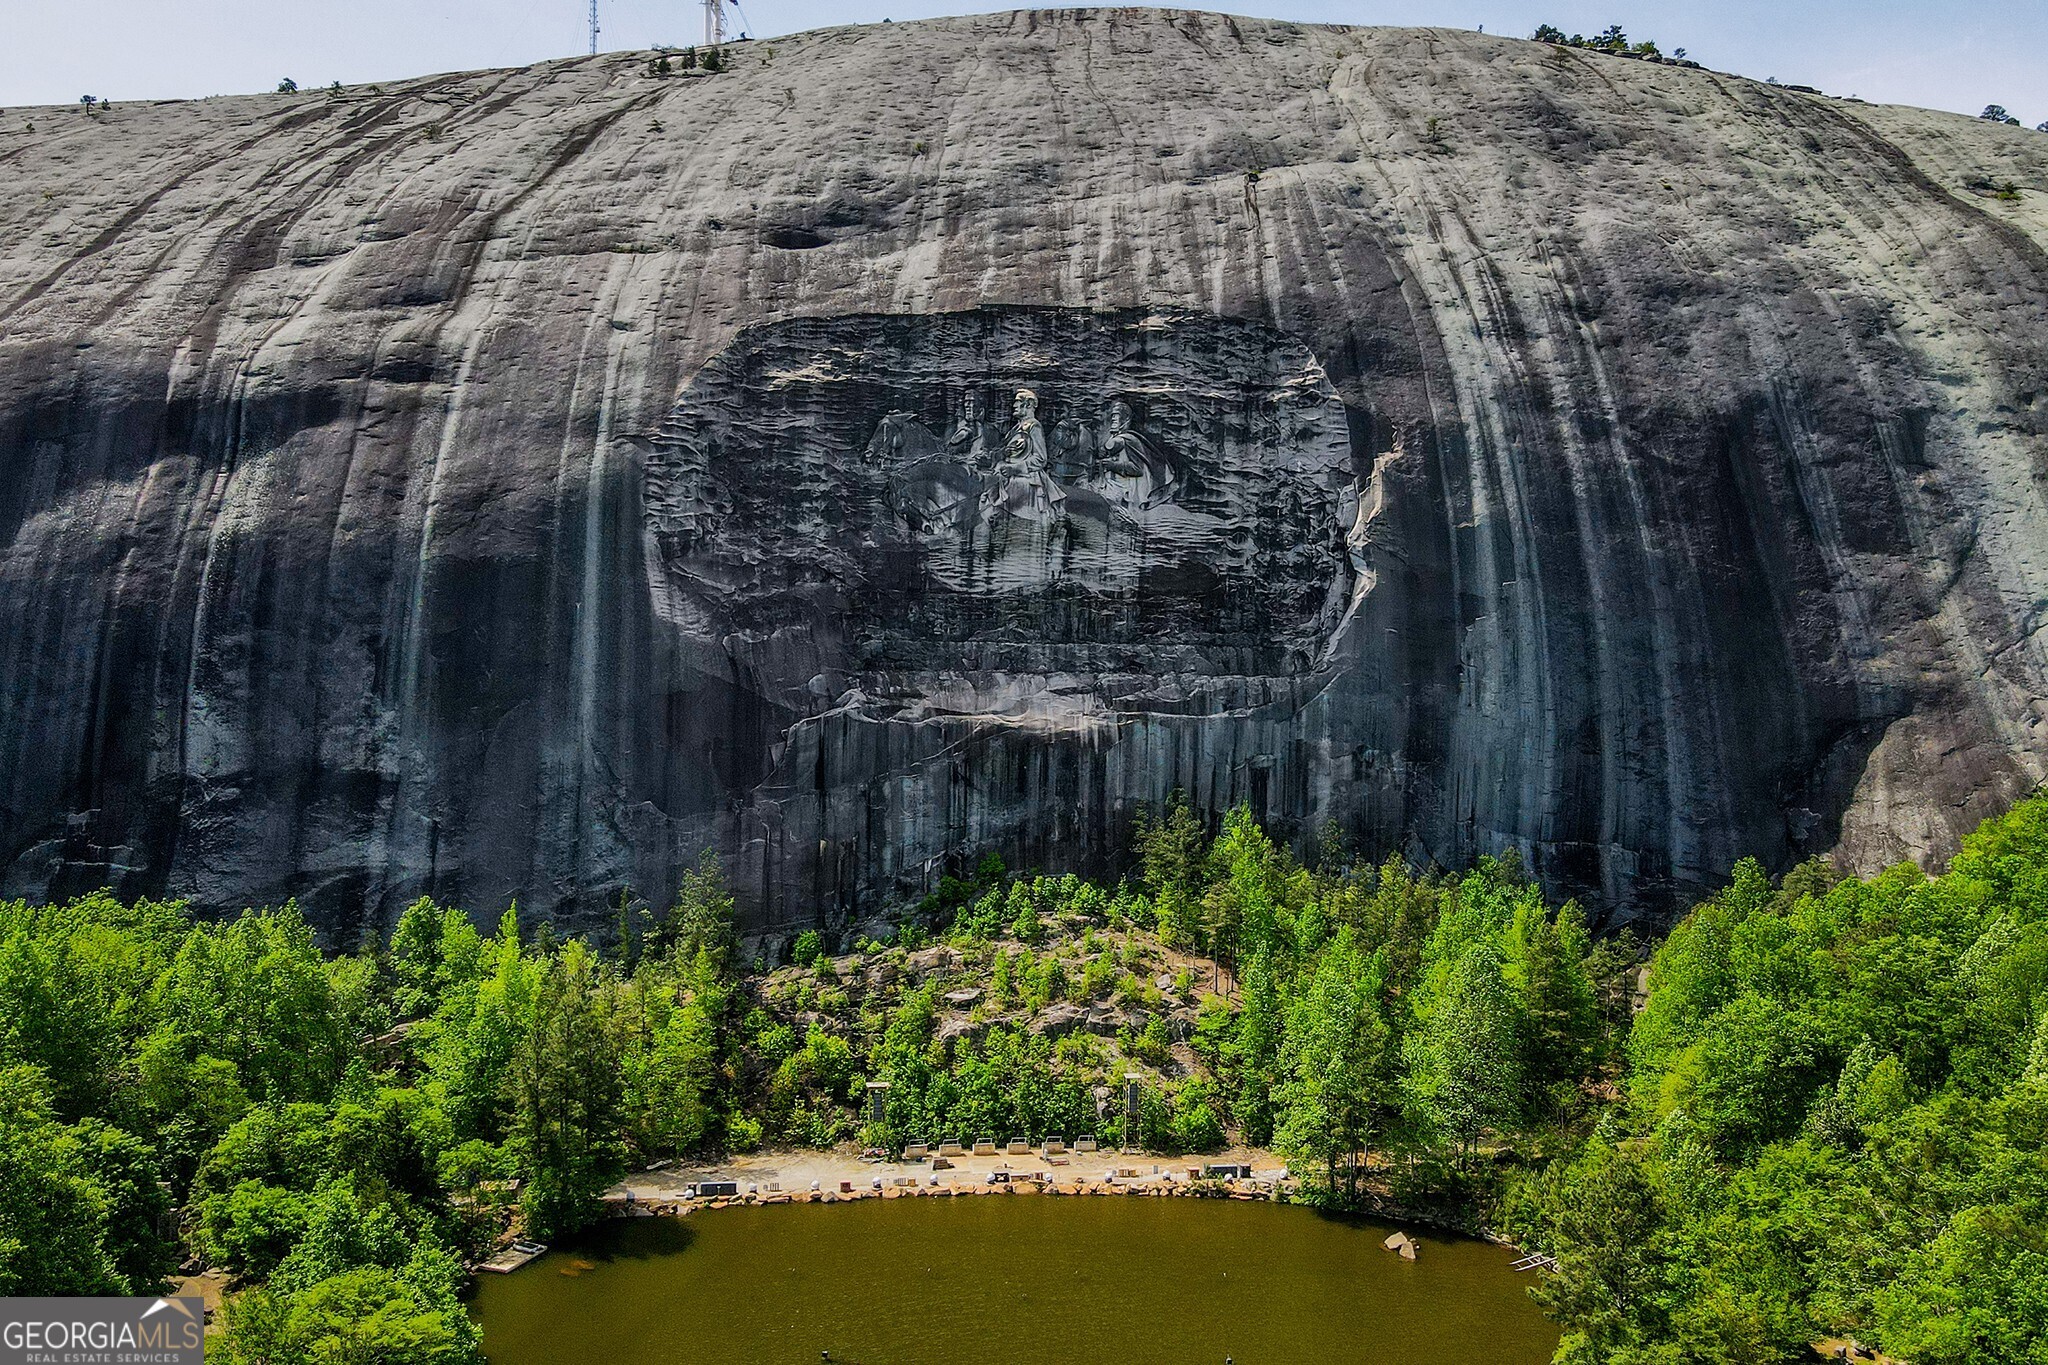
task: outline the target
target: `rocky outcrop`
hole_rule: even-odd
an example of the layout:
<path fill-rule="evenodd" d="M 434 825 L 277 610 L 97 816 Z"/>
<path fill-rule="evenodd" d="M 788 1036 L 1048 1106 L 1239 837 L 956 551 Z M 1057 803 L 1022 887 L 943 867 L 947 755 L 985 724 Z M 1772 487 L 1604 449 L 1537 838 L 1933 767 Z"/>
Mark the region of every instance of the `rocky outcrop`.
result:
<path fill-rule="evenodd" d="M 1661 911 L 1716 880 L 1736 857 L 1926 858 L 2044 775 L 2048 662 L 2048 137 L 1938 114 L 1862 106 L 1718 75 L 1456 32 L 1308 27 L 1162 10 L 1032 12 L 843 30 L 736 47 L 727 71 L 660 77 L 630 54 L 317 94 L 7 114 L 0 140 L 0 887 L 37 896 L 107 884 L 221 908 L 298 896 L 341 941 L 421 892 L 598 924 L 624 887 L 659 900 L 704 848 L 723 854 L 757 928 L 799 925 L 920 895 L 954 851 L 1098 871 L 1115 861 L 1134 809 L 1182 787 L 1210 812 L 1247 800 L 1295 839 L 1337 821 L 1356 847 L 1454 863 L 1503 847 L 1612 916 Z"/>

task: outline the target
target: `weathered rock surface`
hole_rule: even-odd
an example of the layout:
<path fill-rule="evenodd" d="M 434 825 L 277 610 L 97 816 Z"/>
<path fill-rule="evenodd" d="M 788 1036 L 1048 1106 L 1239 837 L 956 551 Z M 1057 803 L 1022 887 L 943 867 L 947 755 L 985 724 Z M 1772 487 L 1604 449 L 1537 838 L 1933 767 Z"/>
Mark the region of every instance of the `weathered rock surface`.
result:
<path fill-rule="evenodd" d="M 1059 868 L 1112 862 L 1134 807 L 1185 787 L 1210 811 L 1247 799 L 1294 837 L 1336 819 L 1357 845 L 1450 862 L 1516 845 L 1549 882 L 1621 914 L 1666 908 L 1753 852 L 1777 864 L 1831 849 L 1852 865 L 1941 854 L 1968 824 L 2041 780 L 2048 757 L 2048 137 L 1939 114 L 1855 105 L 1722 76 L 1449 31 L 1316 28 L 1163 10 L 1021 13 L 837 31 L 736 47 L 731 71 L 660 79 L 624 55 L 321 94 L 5 114 L 0 142 L 0 890 L 41 896 L 104 884 L 225 907 L 297 896 L 340 938 L 421 893 L 596 922 L 623 886 L 660 899 L 704 847 L 724 854 L 758 927 L 870 912 L 925 887 L 954 847 Z"/>

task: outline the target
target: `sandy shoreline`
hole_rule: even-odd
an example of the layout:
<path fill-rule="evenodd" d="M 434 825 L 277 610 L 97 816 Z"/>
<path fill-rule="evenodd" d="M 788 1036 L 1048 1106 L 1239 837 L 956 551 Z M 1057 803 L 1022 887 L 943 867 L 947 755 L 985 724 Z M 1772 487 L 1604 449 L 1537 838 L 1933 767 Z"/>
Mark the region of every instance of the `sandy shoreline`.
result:
<path fill-rule="evenodd" d="M 1271 1150 L 1239 1146 L 1214 1154 L 1172 1156 L 1105 1151 L 1049 1156 L 1042 1148 L 1023 1154 L 964 1155 L 945 1158 L 950 1166 L 935 1171 L 933 1161 L 869 1160 L 850 1150 L 791 1149 L 746 1155 L 724 1163 L 687 1163 L 631 1173 L 606 1191 L 603 1202 L 612 1218 L 676 1216 L 732 1207 L 910 1198 L 992 1196 L 1129 1196 L 1217 1198 L 1251 1201 L 1288 1201 L 1302 1185 Z M 1372 1216 L 1394 1227 L 1428 1228 L 1453 1237 L 1474 1238 L 1519 1251 L 1513 1242 L 1488 1228 L 1466 1229 L 1398 1210 L 1376 1210 Z M 472 1269 L 507 1273 L 537 1258 L 546 1248 L 507 1239 L 493 1256 Z M 1249 1175 L 1210 1176 L 1210 1167 L 1249 1168 Z M 711 1181 L 724 1186 L 715 1195 L 698 1189 Z M 1388 1250 L 1398 1250 L 1399 1234 L 1386 1242 Z"/>
<path fill-rule="evenodd" d="M 735 1203 L 836 1202 L 850 1198 L 940 1196 L 1008 1192 L 1106 1194 L 1230 1193 L 1245 1198 L 1266 1198 L 1294 1184 L 1283 1162 L 1270 1151 L 1242 1147 L 1205 1155 L 1121 1154 L 1113 1150 L 1050 1156 L 1040 1147 L 1026 1154 L 964 1155 L 946 1158 L 951 1168 L 938 1170 L 934 1161 L 872 1161 L 851 1150 L 786 1150 L 753 1154 L 714 1164 L 691 1163 L 632 1173 L 606 1192 L 606 1200 L 619 1212 L 686 1212 L 693 1207 L 719 1207 Z M 1200 1178 L 1207 1168 L 1221 1165 L 1251 1167 L 1251 1178 L 1224 1182 Z M 737 1197 L 691 1198 L 690 1188 L 706 1182 L 734 1182 Z M 1007 1174 L 1007 1181 L 991 1182 L 991 1174 Z"/>

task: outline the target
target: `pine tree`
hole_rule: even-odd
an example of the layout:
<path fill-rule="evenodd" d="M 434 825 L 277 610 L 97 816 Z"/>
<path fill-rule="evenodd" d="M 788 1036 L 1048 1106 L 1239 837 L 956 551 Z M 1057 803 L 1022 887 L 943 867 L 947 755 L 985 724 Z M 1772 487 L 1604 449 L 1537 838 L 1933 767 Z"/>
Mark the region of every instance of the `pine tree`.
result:
<path fill-rule="evenodd" d="M 1140 811 L 1135 836 L 1143 883 L 1153 899 L 1159 933 L 1169 947 L 1184 948 L 1199 942 L 1202 892 L 1206 883 L 1207 835 L 1199 818 L 1191 811 L 1184 792 L 1175 791 L 1162 818 Z"/>
<path fill-rule="evenodd" d="M 1598 998 L 1586 964 L 1591 945 L 1584 919 L 1575 902 L 1567 902 L 1552 919 L 1539 897 L 1531 897 L 1518 906 L 1507 944 L 1506 978 L 1516 991 L 1526 1028 L 1524 1067 L 1533 1086 L 1567 1085 L 1583 1074 L 1600 1030 Z"/>

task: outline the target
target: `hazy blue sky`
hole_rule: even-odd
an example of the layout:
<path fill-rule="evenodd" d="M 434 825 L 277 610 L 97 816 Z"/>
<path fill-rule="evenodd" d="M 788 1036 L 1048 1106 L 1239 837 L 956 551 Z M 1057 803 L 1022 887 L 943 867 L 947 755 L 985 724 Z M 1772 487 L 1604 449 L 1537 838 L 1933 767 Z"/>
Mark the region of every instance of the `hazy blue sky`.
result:
<path fill-rule="evenodd" d="M 120 100 L 268 90 L 287 75 L 306 85 L 388 79 L 448 70 L 520 64 L 585 51 L 586 0 L 158 0 L 0 0 L 0 105 L 73 101 L 86 92 Z M 1681 0 L 1677 3 L 1614 3 L 1549 0 L 1243 0 L 1224 8 L 1309 21 L 1445 25 L 1527 36 L 1540 21 L 1591 33 L 1612 22 L 1724 70 L 1865 97 L 1977 113 L 1988 101 L 2002 103 L 2032 126 L 2048 119 L 2048 0 Z M 997 8 L 952 0 L 753 0 L 746 9 L 758 38 L 826 25 Z M 603 48 L 691 42 L 702 32 L 702 5 L 681 0 L 600 0 Z"/>

